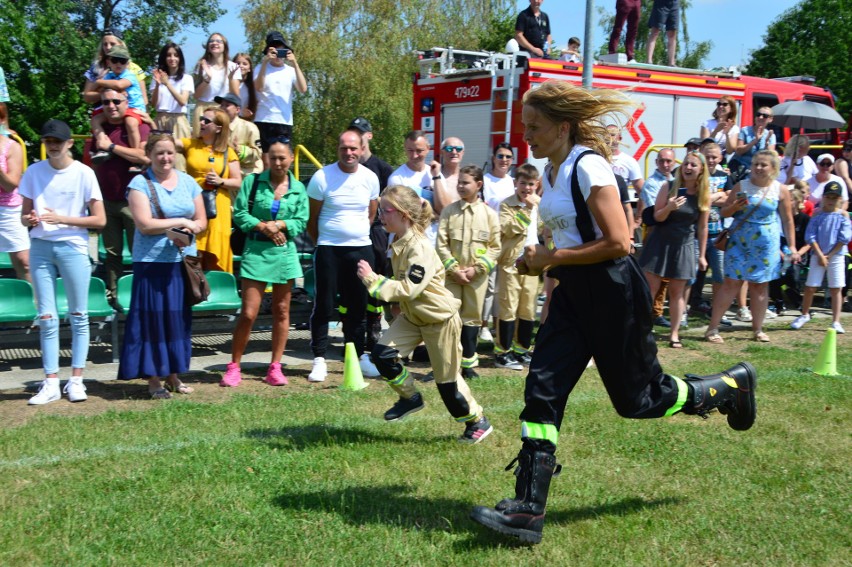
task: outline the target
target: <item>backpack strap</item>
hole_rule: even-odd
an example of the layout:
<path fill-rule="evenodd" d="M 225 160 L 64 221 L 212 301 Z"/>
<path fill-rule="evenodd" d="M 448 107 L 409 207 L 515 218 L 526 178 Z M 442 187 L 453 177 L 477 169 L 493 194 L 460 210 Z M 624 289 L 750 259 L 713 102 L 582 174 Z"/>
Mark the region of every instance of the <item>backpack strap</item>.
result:
<path fill-rule="evenodd" d="M 576 214 L 576 224 L 581 237 L 584 243 L 594 241 L 596 237 L 590 211 L 584 199 L 579 186 L 578 175 L 578 166 L 581 159 L 588 154 L 597 154 L 592 150 L 586 150 L 579 154 L 574 162 L 570 181 L 572 198 Z"/>

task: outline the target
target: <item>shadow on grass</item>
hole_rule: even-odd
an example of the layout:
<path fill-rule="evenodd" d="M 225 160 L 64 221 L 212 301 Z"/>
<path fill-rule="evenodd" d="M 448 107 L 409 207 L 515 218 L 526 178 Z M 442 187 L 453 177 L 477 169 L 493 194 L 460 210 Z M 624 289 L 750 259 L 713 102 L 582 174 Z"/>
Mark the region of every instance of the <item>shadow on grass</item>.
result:
<path fill-rule="evenodd" d="M 245 432 L 244 436 L 250 439 L 254 439 L 276 449 L 283 450 L 302 450 L 317 446 L 329 446 L 348 445 L 358 443 L 373 444 L 378 442 L 433 445 L 438 442 L 455 439 L 451 436 L 438 436 L 428 437 L 412 432 L 411 436 L 378 433 L 365 429 L 314 424 L 308 425 L 277 428 L 254 429 Z"/>
<path fill-rule="evenodd" d="M 505 545 L 522 545 L 514 540 L 489 531 L 469 518 L 472 507 L 468 501 L 446 498 L 430 498 L 411 493 L 412 487 L 395 484 L 383 486 L 356 486 L 333 491 L 289 492 L 283 493 L 273 499 L 273 503 L 282 509 L 307 512 L 336 514 L 352 525 L 376 524 L 411 529 L 469 534 L 471 537 L 458 541 L 456 545 L 460 550 L 474 547 L 487 548 Z M 605 516 L 620 516 L 679 503 L 682 499 L 671 497 L 648 500 L 636 497 L 599 505 L 562 510 L 550 510 L 547 515 L 547 524 L 553 529 L 562 525 Z"/>

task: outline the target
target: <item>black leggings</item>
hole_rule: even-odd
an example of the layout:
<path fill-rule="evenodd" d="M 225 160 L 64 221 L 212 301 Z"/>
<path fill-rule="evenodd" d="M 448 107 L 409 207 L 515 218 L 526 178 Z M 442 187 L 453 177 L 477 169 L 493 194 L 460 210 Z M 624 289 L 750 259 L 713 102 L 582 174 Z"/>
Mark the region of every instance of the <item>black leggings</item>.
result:
<path fill-rule="evenodd" d="M 373 265 L 373 250 L 371 245 L 364 246 L 317 246 L 314 256 L 314 264 L 316 288 L 314 307 L 310 318 L 311 346 L 314 357 L 325 357 L 328 345 L 328 326 L 335 304 L 336 295 L 340 294 L 340 310 L 345 342 L 354 342 L 359 357 L 364 352 L 365 332 L 365 317 L 367 301 L 367 290 L 357 276 L 357 262 L 363 259 Z"/>
<path fill-rule="evenodd" d="M 589 266 L 563 266 L 551 271 L 561 281 L 552 294 L 548 318 L 537 334 L 536 344 L 525 388 L 525 407 L 520 417 L 524 422 L 561 426 L 568 397 L 584 371 L 592 355 L 614 408 L 621 416 L 632 418 L 655 418 L 664 416 L 677 402 L 679 387 L 676 379 L 664 373 L 657 359 L 657 348 L 652 329 L 652 303 L 647 282 L 634 258 L 630 256 Z"/>

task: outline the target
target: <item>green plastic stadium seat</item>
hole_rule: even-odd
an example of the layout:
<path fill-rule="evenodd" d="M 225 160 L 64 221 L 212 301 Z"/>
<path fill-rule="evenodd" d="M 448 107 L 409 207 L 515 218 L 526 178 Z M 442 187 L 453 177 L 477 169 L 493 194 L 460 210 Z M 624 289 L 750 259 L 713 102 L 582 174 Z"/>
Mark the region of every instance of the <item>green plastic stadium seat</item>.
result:
<path fill-rule="evenodd" d="M 125 231 L 123 239 L 122 264 L 128 266 L 132 265 L 132 254 L 129 248 L 126 232 Z M 98 257 L 100 262 L 103 263 L 106 261 L 106 252 L 103 241 L 103 237 L 100 233 L 98 236 Z"/>
<path fill-rule="evenodd" d="M 236 279 L 233 275 L 227 272 L 217 271 L 204 272 L 211 288 L 211 292 L 207 300 L 192 307 L 193 312 L 220 311 L 236 311 L 240 309 L 241 305 L 241 299 L 238 293 Z"/>
<path fill-rule="evenodd" d="M 8 252 L 0 252 L 0 269 L 12 269 L 13 267 L 10 256 Z"/>
<path fill-rule="evenodd" d="M 35 304 L 33 288 L 29 282 L 22 280 L 6 278 L 0 279 L 0 322 L 23 322 L 36 320 L 37 314 L 37 309 Z"/>
<path fill-rule="evenodd" d="M 113 357 L 113 362 L 118 362 L 119 357 L 118 340 L 118 323 L 115 310 L 110 306 L 106 296 L 106 287 L 104 281 L 99 278 L 91 277 L 88 296 L 88 314 L 90 318 L 104 318 L 104 323 L 109 322 L 111 327 L 111 345 Z M 62 277 L 58 278 L 56 288 L 56 302 L 59 319 L 65 319 L 68 315 L 69 311 L 67 295 Z"/>
<path fill-rule="evenodd" d="M 129 310 L 132 293 L 133 275 L 131 274 L 120 277 L 117 283 L 117 305 L 120 311 L 126 315 Z"/>

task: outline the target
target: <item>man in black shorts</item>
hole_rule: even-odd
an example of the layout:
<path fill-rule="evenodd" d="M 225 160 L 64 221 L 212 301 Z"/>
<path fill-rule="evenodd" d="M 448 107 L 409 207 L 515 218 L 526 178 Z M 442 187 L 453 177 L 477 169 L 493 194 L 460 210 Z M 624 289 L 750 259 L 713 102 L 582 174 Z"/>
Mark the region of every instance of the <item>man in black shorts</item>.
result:
<path fill-rule="evenodd" d="M 663 25 L 665 26 L 667 38 L 667 58 L 669 66 L 675 66 L 676 46 L 677 31 L 679 22 L 679 15 L 680 11 L 679 0 L 654 0 L 653 6 L 649 21 L 649 35 L 647 43 L 647 63 L 653 63 L 653 55 L 657 38 Z"/>

